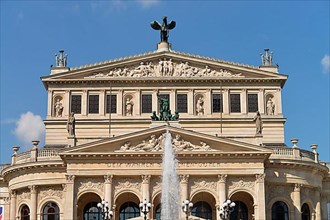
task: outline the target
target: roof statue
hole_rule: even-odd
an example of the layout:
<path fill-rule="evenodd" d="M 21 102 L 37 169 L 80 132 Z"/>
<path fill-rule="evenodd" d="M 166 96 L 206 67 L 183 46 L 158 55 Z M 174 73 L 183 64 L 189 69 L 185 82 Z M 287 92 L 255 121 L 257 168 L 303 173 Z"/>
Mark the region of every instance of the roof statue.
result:
<path fill-rule="evenodd" d="M 163 21 L 161 25 L 156 21 L 154 21 L 151 23 L 151 27 L 155 30 L 160 30 L 161 43 L 162 42 L 168 42 L 169 32 L 171 29 L 175 28 L 176 24 L 176 22 L 175 21 L 171 21 L 168 25 L 167 21 L 167 17 L 165 15 L 163 18 Z"/>
<path fill-rule="evenodd" d="M 267 47 L 265 50 L 264 48 L 265 54 L 260 53 L 261 58 L 262 62 L 262 66 L 272 66 L 272 62 L 273 52 L 268 53 L 269 51 L 269 50 Z"/>
<path fill-rule="evenodd" d="M 59 56 L 56 54 L 55 53 L 56 67 L 66 67 L 67 65 L 67 56 L 69 55 L 65 54 L 64 56 L 63 52 L 64 54 L 64 50 L 60 50 L 59 52 L 60 52 Z"/>

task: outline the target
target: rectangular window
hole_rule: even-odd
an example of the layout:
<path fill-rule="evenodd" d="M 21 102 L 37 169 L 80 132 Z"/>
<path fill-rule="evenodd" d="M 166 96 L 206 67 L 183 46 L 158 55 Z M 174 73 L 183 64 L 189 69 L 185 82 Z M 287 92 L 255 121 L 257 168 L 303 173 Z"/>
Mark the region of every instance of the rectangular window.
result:
<path fill-rule="evenodd" d="M 180 113 L 187 113 L 187 94 L 177 94 L 177 111 Z"/>
<path fill-rule="evenodd" d="M 99 95 L 89 95 L 88 104 L 89 108 L 88 109 L 88 113 L 95 113 L 93 114 L 97 113 L 95 114 L 99 113 Z"/>
<path fill-rule="evenodd" d="M 240 113 L 241 111 L 240 98 L 240 94 L 230 94 L 230 112 L 235 113 Z"/>
<path fill-rule="evenodd" d="M 169 94 L 160 94 L 158 97 L 158 108 L 160 112 L 161 108 L 161 100 L 163 99 L 167 99 L 168 101 L 168 105 L 170 102 L 170 98 Z"/>
<path fill-rule="evenodd" d="M 107 95 L 106 98 L 106 113 L 109 113 L 110 112 L 110 108 L 111 109 L 111 113 L 117 113 L 117 95 L 113 94 L 115 95 L 111 95 L 111 101 L 110 99 L 110 95 Z M 111 108 L 110 107 L 111 105 Z"/>
<path fill-rule="evenodd" d="M 258 94 L 248 94 L 248 112 L 257 112 L 258 110 Z"/>
<path fill-rule="evenodd" d="M 152 95 L 150 94 L 143 94 L 142 97 L 142 113 L 152 113 Z"/>
<path fill-rule="evenodd" d="M 223 95 L 221 94 L 212 94 L 212 112 L 216 113 L 219 112 L 223 112 Z"/>
<path fill-rule="evenodd" d="M 71 109 L 70 112 L 72 112 L 76 114 L 81 114 L 81 95 L 71 95 L 71 107 L 70 105 Z"/>

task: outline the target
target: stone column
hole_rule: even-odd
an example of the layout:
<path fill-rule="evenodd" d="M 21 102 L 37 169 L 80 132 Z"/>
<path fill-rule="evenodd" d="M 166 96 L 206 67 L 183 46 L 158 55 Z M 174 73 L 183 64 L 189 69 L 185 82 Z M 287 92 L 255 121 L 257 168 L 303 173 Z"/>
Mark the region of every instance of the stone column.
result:
<path fill-rule="evenodd" d="M 295 218 L 296 219 L 300 219 L 301 217 L 301 189 L 302 185 L 300 184 L 296 184 L 294 185 L 293 198 L 293 204 L 295 208 L 294 212 Z"/>
<path fill-rule="evenodd" d="M 48 90 L 48 103 L 47 114 L 48 118 L 49 116 L 53 116 L 54 115 L 53 106 L 53 92 L 52 90 Z"/>
<path fill-rule="evenodd" d="M 261 115 L 264 114 L 265 114 L 265 109 L 264 94 L 264 89 L 260 89 L 258 95 L 258 109 Z"/>
<path fill-rule="evenodd" d="M 241 106 L 241 110 L 242 114 L 247 114 L 247 91 L 246 89 L 242 89 L 241 92 L 240 98 Z"/>
<path fill-rule="evenodd" d="M 328 209 L 327 205 L 328 201 L 328 198 L 326 193 L 322 193 L 321 196 L 321 208 L 322 214 L 321 212 L 322 219 L 327 219 L 328 215 Z"/>
<path fill-rule="evenodd" d="M 141 113 L 141 90 L 139 89 L 137 90 L 136 91 L 135 100 L 133 108 L 134 110 L 132 115 L 140 115 Z"/>
<path fill-rule="evenodd" d="M 254 219 L 259 220 L 266 219 L 266 214 L 265 193 L 265 174 L 256 174 L 255 188 L 256 192 L 256 201 L 254 201 L 256 205 L 256 210 L 257 212 L 255 214 L 256 218 Z"/>
<path fill-rule="evenodd" d="M 226 200 L 227 195 L 226 194 L 226 183 L 227 175 L 225 174 L 221 174 L 219 175 L 218 176 L 218 181 L 217 185 L 218 195 L 218 201 L 216 205 L 216 213 L 217 219 L 219 215 L 220 217 L 219 209 Z"/>
<path fill-rule="evenodd" d="M 195 108 L 194 108 L 196 100 L 194 100 L 194 91 L 193 89 L 189 89 L 187 96 L 187 109 L 188 115 L 194 115 L 195 113 Z"/>
<path fill-rule="evenodd" d="M 35 185 L 31 185 L 30 187 L 29 185 L 31 195 L 31 199 L 30 214 L 30 220 L 37 220 L 37 186 Z"/>
<path fill-rule="evenodd" d="M 11 190 L 10 193 L 10 220 L 17 220 L 16 217 L 16 201 L 17 195 L 15 190 Z"/>
<path fill-rule="evenodd" d="M 113 175 L 105 175 L 104 178 L 105 181 L 104 186 L 104 200 L 107 201 L 108 201 L 109 207 L 112 211 L 112 183 Z"/>
<path fill-rule="evenodd" d="M 315 211 L 315 220 L 319 220 L 323 219 L 321 217 L 321 201 L 320 190 L 321 189 L 317 188 L 315 190 L 315 200 L 316 204 Z"/>
<path fill-rule="evenodd" d="M 212 113 L 212 104 L 213 102 L 212 97 L 213 99 L 211 89 L 207 89 L 207 90 L 204 97 L 204 115 L 211 115 Z M 195 104 L 196 102 L 198 100 L 195 100 Z"/>
<path fill-rule="evenodd" d="M 124 115 L 123 114 L 123 90 L 118 90 L 117 101 L 117 114 L 120 116 Z"/>
<path fill-rule="evenodd" d="M 76 219 L 76 202 L 75 195 L 74 182 L 75 176 L 73 175 L 66 175 L 66 186 L 64 192 L 65 190 L 65 198 L 64 215 L 64 219 Z"/>
<path fill-rule="evenodd" d="M 150 190 L 149 192 L 150 184 L 150 180 L 151 176 L 149 175 L 143 175 L 141 176 L 142 178 L 142 203 L 145 199 L 148 202 L 153 203 L 150 200 Z M 152 213 L 149 212 L 147 215 L 147 219 L 150 219 L 150 217 Z"/>
<path fill-rule="evenodd" d="M 276 99 L 275 104 L 275 113 L 273 114 L 278 115 L 282 115 L 282 104 L 281 93 L 281 89 L 277 89 L 277 92 L 275 94 Z"/>
<path fill-rule="evenodd" d="M 156 113 L 157 115 L 159 111 L 158 106 L 158 100 L 157 93 L 158 95 L 158 90 L 154 90 L 152 94 L 152 111 L 156 111 Z"/>
<path fill-rule="evenodd" d="M 180 175 L 179 178 L 180 178 L 180 182 L 181 196 L 181 201 L 179 201 L 179 202 L 183 201 L 187 199 L 191 199 L 189 197 L 188 187 L 189 175 Z"/>
<path fill-rule="evenodd" d="M 230 114 L 229 113 L 229 91 L 228 89 L 224 89 L 223 92 L 223 113 L 226 115 Z"/>
<path fill-rule="evenodd" d="M 62 116 L 66 117 L 69 116 L 70 112 L 70 92 L 71 91 L 67 90 L 65 92 L 64 100 L 65 100 L 63 108 L 63 112 Z"/>
<path fill-rule="evenodd" d="M 170 96 L 170 104 L 169 102 L 170 106 L 170 109 L 173 114 L 176 110 L 176 104 L 177 100 L 176 97 L 177 99 L 176 94 L 176 90 L 172 89 L 169 96 Z"/>
<path fill-rule="evenodd" d="M 84 90 L 82 95 L 81 110 L 81 115 L 85 116 L 87 115 L 88 107 L 88 91 L 86 90 Z"/>
<path fill-rule="evenodd" d="M 99 98 L 99 114 L 102 116 L 104 116 L 106 111 L 105 112 L 106 97 L 105 90 L 101 90 Z"/>

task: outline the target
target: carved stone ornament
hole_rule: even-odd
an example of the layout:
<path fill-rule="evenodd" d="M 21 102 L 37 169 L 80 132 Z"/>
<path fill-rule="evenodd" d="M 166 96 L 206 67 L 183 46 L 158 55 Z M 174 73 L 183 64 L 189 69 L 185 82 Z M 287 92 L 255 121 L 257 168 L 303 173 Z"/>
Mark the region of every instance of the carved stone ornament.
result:
<path fill-rule="evenodd" d="M 218 181 L 221 182 L 225 183 L 227 178 L 227 174 L 221 174 L 219 175 L 218 176 Z"/>
<path fill-rule="evenodd" d="M 150 182 L 151 175 L 143 175 L 141 176 L 142 178 L 142 183 L 145 184 L 149 184 Z"/>
<path fill-rule="evenodd" d="M 97 189 L 97 190 L 102 192 L 104 188 L 104 184 L 105 183 L 101 182 L 101 179 L 87 178 L 88 179 L 83 179 L 79 181 L 78 186 L 78 191 L 83 191 L 87 189 Z"/>
<path fill-rule="evenodd" d="M 138 77 L 136 78 L 145 77 L 227 77 L 231 78 L 244 77 L 241 73 L 236 74 L 228 70 L 220 68 L 216 70 L 207 66 L 203 68 L 191 66 L 188 62 L 184 62 L 178 63 L 172 61 L 172 59 L 167 59 L 169 60 L 163 59 L 156 62 L 142 62 L 137 66 L 131 66 L 120 68 L 114 68 L 110 70 L 102 72 L 97 72 L 86 78 L 96 78 L 129 77 Z"/>
<path fill-rule="evenodd" d="M 137 180 L 132 178 L 124 178 L 126 179 L 118 180 L 118 181 L 115 185 L 115 194 L 116 194 L 121 191 L 127 189 L 131 189 L 135 190 L 139 192 L 141 191 L 141 183 L 137 182 Z"/>
<path fill-rule="evenodd" d="M 111 184 L 113 179 L 113 175 L 104 175 L 104 182 L 108 184 Z"/>
<path fill-rule="evenodd" d="M 200 189 L 208 189 L 214 192 L 218 191 L 217 190 L 217 185 L 216 181 L 212 181 L 211 179 L 207 178 L 198 178 L 200 179 L 193 180 L 193 183 L 191 187 L 192 191 L 194 191 Z"/>
<path fill-rule="evenodd" d="M 125 142 L 125 144 L 121 146 L 119 151 L 129 151 L 127 152 L 136 151 L 163 151 L 164 142 L 165 138 L 165 133 L 156 138 L 156 135 L 151 135 L 150 139 L 144 140 L 143 139 L 142 143 L 132 146 L 130 142 Z M 175 151 L 215 151 L 211 147 L 204 142 L 200 140 L 200 145 L 195 145 L 188 141 L 182 139 L 181 135 L 177 134 L 176 134 L 174 138 L 172 138 L 172 145 Z"/>
<path fill-rule="evenodd" d="M 184 183 L 187 184 L 189 179 L 189 175 L 181 175 L 179 176 L 180 180 L 180 183 Z"/>
<path fill-rule="evenodd" d="M 73 183 L 75 178 L 75 176 L 73 175 L 66 175 L 66 182 L 69 183 Z"/>
<path fill-rule="evenodd" d="M 23 200 L 29 200 L 31 197 L 31 193 L 28 191 L 23 191 L 17 194 L 17 201 L 19 202 Z"/>
<path fill-rule="evenodd" d="M 57 197 L 61 199 L 63 198 L 63 190 L 62 192 L 61 187 L 43 187 L 42 189 L 41 187 L 39 194 L 38 193 L 39 201 L 45 198 L 50 197 Z"/>
<path fill-rule="evenodd" d="M 263 183 L 265 179 L 265 174 L 264 173 L 262 174 L 256 174 L 256 182 L 259 183 Z"/>
<path fill-rule="evenodd" d="M 156 194 L 154 193 L 161 191 L 161 179 L 159 178 L 160 179 L 156 178 L 158 179 L 153 179 L 151 182 L 151 183 L 152 194 Z"/>
<path fill-rule="evenodd" d="M 253 178 L 251 177 L 232 177 L 228 182 L 228 188 L 230 193 L 238 189 L 247 189 L 253 191 L 254 191 L 255 186 L 255 182 Z"/>

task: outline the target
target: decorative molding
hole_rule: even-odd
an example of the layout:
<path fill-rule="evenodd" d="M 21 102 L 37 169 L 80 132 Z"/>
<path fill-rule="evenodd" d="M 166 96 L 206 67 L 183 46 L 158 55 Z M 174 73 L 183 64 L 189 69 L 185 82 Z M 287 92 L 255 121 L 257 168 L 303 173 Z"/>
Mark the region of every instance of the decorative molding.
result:
<path fill-rule="evenodd" d="M 17 195 L 17 191 L 15 190 L 10 190 L 9 194 L 10 192 L 10 197 L 16 197 Z"/>
<path fill-rule="evenodd" d="M 208 178 L 201 178 L 191 181 L 193 182 L 191 186 L 191 190 L 194 191 L 195 191 L 199 189 L 208 189 L 214 192 L 217 192 L 217 185 L 216 181 L 213 180 Z"/>
<path fill-rule="evenodd" d="M 150 182 L 151 175 L 143 175 L 141 176 L 142 178 L 142 183 L 145 184 L 149 184 Z"/>
<path fill-rule="evenodd" d="M 39 201 L 45 198 L 50 197 L 57 197 L 61 199 L 63 199 L 63 191 L 60 186 L 58 187 L 51 186 L 47 187 L 44 187 L 40 188 L 39 195 L 38 193 Z"/>
<path fill-rule="evenodd" d="M 73 175 L 65 175 L 66 177 L 66 182 L 69 183 L 74 183 L 75 176 Z"/>
<path fill-rule="evenodd" d="M 255 175 L 256 179 L 256 183 L 263 183 L 265 180 L 265 174 L 264 173 L 262 174 L 257 174 Z"/>
<path fill-rule="evenodd" d="M 17 193 L 17 197 L 16 197 L 18 202 L 19 202 L 23 200 L 29 200 L 31 197 L 31 192 L 29 191 L 23 191 L 19 193 Z"/>
<path fill-rule="evenodd" d="M 159 168 L 161 167 L 161 163 L 140 162 L 133 162 L 129 163 L 125 162 L 119 163 L 119 162 L 117 163 L 110 163 L 109 162 L 108 167 L 115 168 Z"/>
<path fill-rule="evenodd" d="M 27 187 L 29 188 L 31 193 L 37 193 L 37 188 L 39 187 L 35 185 L 31 185 Z"/>
<path fill-rule="evenodd" d="M 165 133 L 156 138 L 156 135 L 151 135 L 149 139 L 143 140 L 141 143 L 134 146 L 131 145 L 131 142 L 127 141 L 124 145 L 122 145 L 118 151 L 130 152 L 131 151 L 163 151 L 163 145 L 165 138 Z M 200 145 L 195 145 L 190 142 L 183 139 L 182 139 L 181 135 L 177 134 L 176 134 L 174 138 L 172 138 L 172 145 L 175 151 L 213 151 L 210 146 L 206 143 L 202 141 L 200 141 Z"/>
<path fill-rule="evenodd" d="M 238 189 L 247 189 L 251 191 L 254 191 L 255 187 L 255 182 L 253 177 L 231 177 L 228 182 L 228 188 L 230 193 Z"/>
<path fill-rule="evenodd" d="M 81 179 L 77 185 L 78 191 L 83 191 L 87 189 L 96 189 L 101 192 L 103 192 L 104 187 L 104 183 L 100 181 L 100 179 L 91 178 L 87 178 L 85 179 Z"/>
<path fill-rule="evenodd" d="M 227 174 L 219 174 L 218 177 L 218 182 L 225 183 L 227 179 Z"/>
<path fill-rule="evenodd" d="M 104 182 L 107 184 L 112 184 L 113 176 L 114 175 L 112 175 L 106 174 L 108 175 L 104 175 Z"/>
<path fill-rule="evenodd" d="M 121 191 L 127 189 L 131 189 L 135 190 L 139 192 L 141 191 L 141 183 L 137 182 L 137 180 L 132 178 L 126 178 L 121 180 L 120 181 L 119 179 L 115 185 L 115 194 L 116 194 Z"/>
<path fill-rule="evenodd" d="M 183 175 L 179 175 L 180 181 L 180 183 L 184 184 L 188 184 L 189 179 L 189 175 L 185 174 Z"/>
<path fill-rule="evenodd" d="M 203 67 L 191 66 L 188 62 L 184 62 L 178 63 L 171 60 L 167 60 L 164 58 L 163 60 L 159 60 L 159 62 L 142 62 L 138 65 L 128 66 L 121 68 L 115 68 L 105 71 L 93 73 L 91 76 L 85 78 L 113 78 L 130 77 L 134 78 L 147 77 L 213 77 L 236 78 L 240 78 L 245 77 L 240 73 L 234 73 L 229 70 L 220 68 L 214 69 L 207 66 Z"/>

